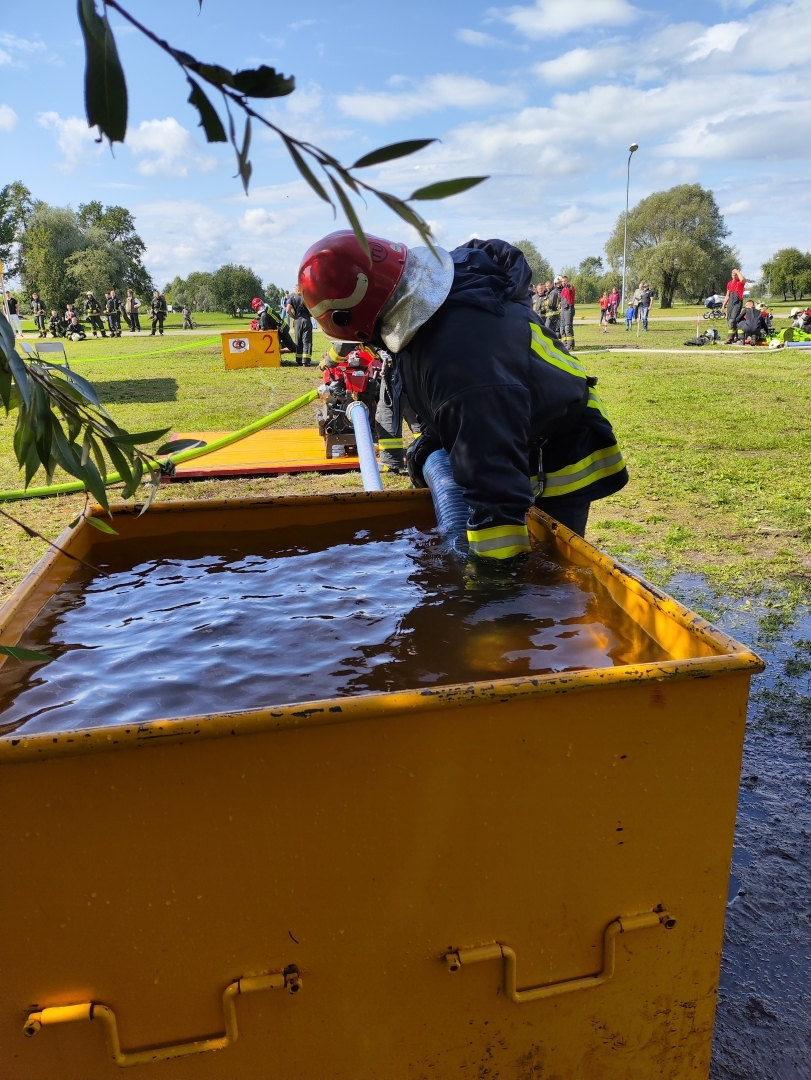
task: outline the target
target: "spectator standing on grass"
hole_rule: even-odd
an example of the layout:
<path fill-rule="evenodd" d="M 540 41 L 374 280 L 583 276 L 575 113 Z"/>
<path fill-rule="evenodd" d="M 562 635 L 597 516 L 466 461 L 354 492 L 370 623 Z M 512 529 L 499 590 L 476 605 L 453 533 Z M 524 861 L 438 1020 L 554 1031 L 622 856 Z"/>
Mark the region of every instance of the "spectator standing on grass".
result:
<path fill-rule="evenodd" d="M 9 320 L 14 328 L 15 335 L 21 337 L 23 336 L 20 319 L 18 311 L 18 302 L 15 298 L 11 296 L 10 292 L 6 290 L 5 295 L 6 303 L 9 316 Z"/>
<path fill-rule="evenodd" d="M 87 291 L 84 306 L 84 311 L 85 317 L 89 319 L 93 337 L 97 337 L 99 331 L 102 337 L 106 337 L 106 333 L 100 315 L 101 308 L 92 291 Z M 70 323 L 72 305 L 68 305 L 65 318 L 67 323 Z"/>
<path fill-rule="evenodd" d="M 722 307 L 726 314 L 730 333 L 725 344 L 731 344 L 738 341 L 738 327 L 743 305 L 743 296 L 746 284 L 746 280 L 739 268 L 733 268 L 731 272 L 731 279 L 728 283 Z"/>
<path fill-rule="evenodd" d="M 609 321 L 617 322 L 618 307 L 620 300 L 619 292 L 615 286 L 612 290 L 609 297 Z"/>
<path fill-rule="evenodd" d="M 124 302 L 123 307 L 131 333 L 140 332 L 141 330 L 139 315 L 139 310 L 141 303 L 139 299 L 135 297 L 133 289 L 128 289 L 126 295 Z"/>
<path fill-rule="evenodd" d="M 312 316 L 301 295 L 300 285 L 296 285 L 293 295 L 289 299 L 286 306 L 286 310 L 294 322 L 294 326 L 296 345 L 296 366 L 309 367 L 312 362 L 312 345 L 313 339 Z"/>
<path fill-rule="evenodd" d="M 607 331 L 607 324 L 609 316 L 609 305 L 610 303 L 608 293 L 604 291 L 599 301 L 600 315 L 599 324 L 604 326 Z"/>
<path fill-rule="evenodd" d="M 182 309 L 183 319 L 183 330 L 189 329 L 189 330 L 193 329 L 191 314 L 191 310 L 188 303 L 184 304 Z"/>
<path fill-rule="evenodd" d="M 45 327 L 46 309 L 37 292 L 32 292 L 31 302 L 32 314 L 40 338 L 45 338 L 47 334 Z"/>
<path fill-rule="evenodd" d="M 576 291 L 574 286 L 564 274 L 560 291 L 561 300 L 560 305 L 560 338 L 564 345 L 571 349 L 575 348 L 574 326 Z"/>
<path fill-rule="evenodd" d="M 633 304 L 635 311 L 635 316 L 642 323 L 642 327 L 646 332 L 648 329 L 648 320 L 650 308 L 652 301 L 652 295 L 649 286 L 646 282 L 641 282 L 633 295 Z"/>
<path fill-rule="evenodd" d="M 630 299 L 625 314 L 626 331 L 630 333 L 636 314 L 636 309 L 633 302 L 633 299 Z"/>
<path fill-rule="evenodd" d="M 122 334 L 121 327 L 121 304 L 114 288 L 106 296 L 106 308 L 111 336 L 120 338 Z"/>
<path fill-rule="evenodd" d="M 562 283 L 562 279 L 558 276 L 556 276 L 545 298 L 543 307 L 544 323 L 546 327 L 555 337 L 559 337 L 559 330 L 561 295 L 560 287 Z"/>
<path fill-rule="evenodd" d="M 168 311 L 166 298 L 159 290 L 155 290 L 153 298 L 150 305 L 151 315 L 151 336 L 155 335 L 157 329 L 161 337 L 164 331 L 164 322 Z"/>

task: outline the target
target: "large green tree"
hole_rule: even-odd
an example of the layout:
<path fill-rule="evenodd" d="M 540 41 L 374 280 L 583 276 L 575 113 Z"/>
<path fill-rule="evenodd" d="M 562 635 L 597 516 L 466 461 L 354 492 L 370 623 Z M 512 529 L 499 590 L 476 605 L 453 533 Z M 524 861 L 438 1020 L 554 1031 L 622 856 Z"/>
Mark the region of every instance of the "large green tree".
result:
<path fill-rule="evenodd" d="M 27 294 L 37 290 L 48 307 L 58 308 L 75 299 L 78 288 L 68 275 L 68 258 L 86 247 L 86 239 L 76 220 L 76 214 L 71 209 L 54 207 L 42 202 L 36 202 L 20 241 L 20 278 Z"/>
<path fill-rule="evenodd" d="M 120 293 L 123 284 L 127 283 L 127 271 L 129 263 L 121 246 L 109 241 L 101 230 L 94 226 L 85 233 L 85 247 L 66 258 L 66 278 L 74 286 L 75 294 L 81 296 L 91 290 L 100 301 L 105 291 L 115 287 Z"/>
<path fill-rule="evenodd" d="M 18 181 L 5 185 L 0 191 L 0 260 L 4 265 L 4 272 L 11 277 L 16 276 L 19 268 L 19 244 L 27 221 L 33 209 L 33 201 L 30 192 L 25 185 Z"/>
<path fill-rule="evenodd" d="M 699 184 L 683 184 L 649 196 L 636 205 L 628 214 L 628 285 L 632 286 L 643 279 L 649 282 L 658 296 L 662 308 L 671 308 L 675 297 L 695 299 L 713 291 L 722 291 L 738 253 L 725 242 L 729 233 L 712 191 L 703 189 Z M 618 272 L 622 265 L 625 213 L 619 217 L 605 249 L 611 268 Z"/>
<path fill-rule="evenodd" d="M 524 254 L 532 272 L 532 284 L 536 285 L 552 279 L 554 275 L 553 267 L 532 241 L 524 239 L 512 242 L 514 246 L 520 249 Z"/>
<path fill-rule="evenodd" d="M 795 301 L 806 295 L 811 295 L 811 253 L 802 251 L 797 248 L 785 248 L 776 252 L 772 259 L 762 266 L 763 283 L 769 285 L 771 292 L 781 292 L 786 301 L 790 292 Z"/>
<path fill-rule="evenodd" d="M 251 300 L 255 297 L 263 297 L 263 289 L 261 280 L 257 274 L 248 267 L 235 264 L 226 264 L 218 269 L 211 277 L 210 290 L 217 310 L 224 311 L 236 317 L 237 311 L 250 309 Z"/>
<path fill-rule="evenodd" d="M 100 201 L 92 201 L 86 204 L 80 204 L 77 213 L 77 221 L 81 229 L 88 231 L 94 230 L 117 249 L 124 259 L 123 277 L 118 283 L 125 288 L 131 288 L 142 296 L 149 296 L 154 290 L 153 282 L 143 263 L 143 258 L 146 252 L 146 246 L 135 228 L 135 220 L 131 212 L 124 207 L 111 205 L 104 207 Z"/>

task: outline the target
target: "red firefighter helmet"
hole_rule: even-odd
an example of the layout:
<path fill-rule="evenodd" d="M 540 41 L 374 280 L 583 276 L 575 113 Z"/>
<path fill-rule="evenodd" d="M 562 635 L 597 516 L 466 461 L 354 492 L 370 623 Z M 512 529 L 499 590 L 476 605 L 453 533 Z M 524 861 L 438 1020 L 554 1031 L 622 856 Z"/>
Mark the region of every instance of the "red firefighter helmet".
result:
<path fill-rule="evenodd" d="M 298 280 L 305 304 L 326 335 L 332 339 L 352 341 L 369 341 L 375 336 L 375 328 L 381 312 L 392 295 L 404 271 L 407 253 L 406 245 L 367 235 L 371 256 L 371 263 L 350 229 L 330 234 L 310 247 L 303 257 L 299 271 Z"/>
<path fill-rule="evenodd" d="M 253 298 L 251 302 L 251 306 L 254 311 L 258 311 L 261 306 L 263 305 L 263 301 L 259 298 Z"/>

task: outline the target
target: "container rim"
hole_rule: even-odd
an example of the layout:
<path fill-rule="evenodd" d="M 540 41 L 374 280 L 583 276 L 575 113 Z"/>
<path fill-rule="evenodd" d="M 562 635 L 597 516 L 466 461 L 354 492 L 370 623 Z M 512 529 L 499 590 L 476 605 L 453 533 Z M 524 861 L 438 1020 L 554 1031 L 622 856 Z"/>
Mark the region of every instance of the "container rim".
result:
<path fill-rule="evenodd" d="M 204 740 L 320 726 L 407 713 L 520 700 L 527 701 L 573 693 L 591 692 L 608 686 L 759 673 L 766 666 L 761 658 L 671 597 L 598 550 L 545 513 L 532 508 L 529 518 L 551 534 L 556 543 L 594 566 L 703 642 L 715 655 L 685 659 L 445 685 L 404 691 L 373 693 L 221 713 L 207 713 L 126 725 L 114 725 L 30 734 L 11 732 L 0 736 L 0 765 L 69 755 L 182 744 Z M 427 491 L 364 492 L 224 499 L 172 500 L 151 505 L 149 513 L 232 510 L 277 505 L 322 505 L 362 501 L 426 501 Z M 19 584 L 0 611 L 0 629 L 7 625 L 11 617 L 63 556 L 51 549 Z M 138 505 L 118 503 L 110 507 L 114 516 L 136 515 L 140 509 Z M 84 521 L 77 529 L 65 531 L 58 541 L 66 541 L 88 526 Z M 87 516 L 106 516 L 98 505 Z"/>

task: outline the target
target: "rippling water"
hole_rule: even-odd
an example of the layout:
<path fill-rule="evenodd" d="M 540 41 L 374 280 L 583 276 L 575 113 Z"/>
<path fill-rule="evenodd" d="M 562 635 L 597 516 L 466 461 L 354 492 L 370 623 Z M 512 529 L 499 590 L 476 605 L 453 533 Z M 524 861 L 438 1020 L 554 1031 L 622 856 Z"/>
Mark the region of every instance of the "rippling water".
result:
<path fill-rule="evenodd" d="M 302 529 L 242 534 L 236 543 L 232 536 L 179 534 L 145 543 L 122 542 L 96 551 L 110 577 L 81 569 L 53 596 L 18 644 L 56 656 L 48 666 L 8 662 L 0 670 L 0 727 L 7 731 L 24 724 L 27 731 L 57 730 L 253 708 L 346 695 L 667 659 L 668 655 L 631 622 L 587 569 L 564 564 L 554 551 L 537 548 L 517 572 L 492 571 L 478 577 L 444 552 L 436 535 L 411 528 L 385 534 L 330 526 L 328 548 L 316 536 L 301 544 Z"/>

